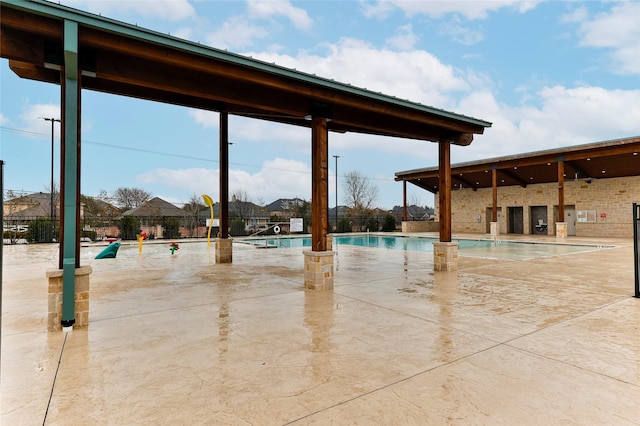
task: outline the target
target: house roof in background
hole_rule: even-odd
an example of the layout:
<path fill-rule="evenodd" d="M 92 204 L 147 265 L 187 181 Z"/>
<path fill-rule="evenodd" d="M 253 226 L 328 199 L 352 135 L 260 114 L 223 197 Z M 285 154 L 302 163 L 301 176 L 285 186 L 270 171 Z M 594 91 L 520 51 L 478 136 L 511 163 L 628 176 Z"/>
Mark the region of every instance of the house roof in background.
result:
<path fill-rule="evenodd" d="M 158 197 L 154 197 L 140 206 L 127 211 L 122 214 L 124 216 L 132 216 L 141 217 L 145 216 L 160 217 L 183 217 L 185 214 L 184 210 Z"/>

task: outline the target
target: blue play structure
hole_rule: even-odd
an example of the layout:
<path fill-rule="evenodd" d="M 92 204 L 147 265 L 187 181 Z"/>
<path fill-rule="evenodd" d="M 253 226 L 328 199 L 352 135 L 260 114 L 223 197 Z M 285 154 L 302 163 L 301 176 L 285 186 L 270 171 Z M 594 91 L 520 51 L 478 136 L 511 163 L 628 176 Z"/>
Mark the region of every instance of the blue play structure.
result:
<path fill-rule="evenodd" d="M 115 258 L 118 250 L 120 246 L 120 242 L 113 242 L 95 257 L 95 259 L 111 258 Z"/>

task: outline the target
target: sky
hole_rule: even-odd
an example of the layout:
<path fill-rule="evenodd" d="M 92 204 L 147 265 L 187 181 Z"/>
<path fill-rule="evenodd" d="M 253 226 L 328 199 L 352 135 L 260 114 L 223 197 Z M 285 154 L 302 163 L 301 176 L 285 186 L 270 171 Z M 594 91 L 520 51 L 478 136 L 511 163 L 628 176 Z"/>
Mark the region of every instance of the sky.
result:
<path fill-rule="evenodd" d="M 492 126 L 476 137 L 470 146 L 452 148 L 451 159 L 453 163 L 617 139 L 640 135 L 640 2 L 592 1 L 298 1 L 276 0 L 219 1 L 201 0 L 60 0 L 61 4 L 152 30 L 441 109 L 491 122 Z M 83 90 L 81 191 L 84 195 L 113 194 L 117 188 L 139 188 L 179 206 L 202 193 L 219 200 L 218 114 Z M 229 118 L 230 193 L 241 192 L 256 204 L 267 204 L 281 198 L 311 199 L 311 130 L 233 116 Z M 49 192 L 51 175 L 51 123 L 42 118 L 60 118 L 60 86 L 20 79 L 9 69 L 7 59 L 0 62 L 0 160 L 4 160 L 4 188 L 15 193 Z M 329 207 L 339 204 L 345 204 L 344 175 L 355 170 L 379 190 L 375 205 L 386 210 L 403 203 L 402 183 L 394 181 L 395 172 L 438 165 L 437 143 L 349 133 L 329 135 Z M 433 194 L 408 184 L 408 203 L 433 206 Z M 54 124 L 54 186 L 59 183 L 59 124 Z"/>

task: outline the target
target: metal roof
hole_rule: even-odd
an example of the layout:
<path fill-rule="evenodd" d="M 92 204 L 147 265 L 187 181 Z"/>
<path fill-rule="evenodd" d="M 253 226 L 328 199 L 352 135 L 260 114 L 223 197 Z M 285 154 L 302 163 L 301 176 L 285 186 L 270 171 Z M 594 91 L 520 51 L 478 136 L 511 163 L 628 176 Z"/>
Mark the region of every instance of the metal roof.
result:
<path fill-rule="evenodd" d="M 232 114 L 309 127 L 309 115 L 330 119 L 327 129 L 338 132 L 356 132 L 432 141 L 447 140 L 459 145 L 468 145 L 476 134 L 482 134 L 484 129 L 491 126 L 489 122 L 401 99 L 206 46 L 42 0 L 2 0 L 0 4 L 2 38 L 0 42 L 0 56 L 9 59 L 11 69 L 21 77 L 59 84 L 63 58 L 63 24 L 66 19 L 78 23 L 79 53 L 78 63 L 82 74 L 81 83 L 83 88 L 213 111 L 225 111 Z"/>
<path fill-rule="evenodd" d="M 519 185 L 525 187 L 531 184 L 557 182 L 558 178 L 556 162 L 564 161 L 564 179 L 589 181 L 600 179 L 640 175 L 640 136 L 628 138 L 520 154 L 461 163 L 451 165 L 452 189 L 468 188 L 475 189 L 492 187 L 492 169 L 496 169 L 498 173 L 497 186 L 508 186 Z M 438 166 L 395 173 L 395 180 L 409 182 L 433 193 L 439 192 Z"/>

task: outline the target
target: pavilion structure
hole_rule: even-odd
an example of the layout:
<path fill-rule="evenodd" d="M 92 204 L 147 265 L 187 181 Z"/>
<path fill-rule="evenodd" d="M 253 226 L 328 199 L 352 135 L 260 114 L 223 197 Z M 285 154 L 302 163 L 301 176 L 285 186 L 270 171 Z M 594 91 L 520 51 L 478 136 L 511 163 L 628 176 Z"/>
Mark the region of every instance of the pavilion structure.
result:
<path fill-rule="evenodd" d="M 228 115 L 237 115 L 310 128 L 312 156 L 312 249 L 305 254 L 305 287 L 311 289 L 333 289 L 333 253 L 328 248 L 328 132 L 353 132 L 438 142 L 441 187 L 450 188 L 450 145 L 470 145 L 475 134 L 481 134 L 491 123 L 345 84 L 174 37 L 46 1 L 2 0 L 0 4 L 0 57 L 8 59 L 11 70 L 23 78 L 61 85 L 61 229 L 59 270 L 51 272 L 50 285 L 54 280 L 59 288 L 56 298 L 50 295 L 50 328 L 59 321 L 63 328 L 86 324 L 87 319 L 78 317 L 75 307 L 79 300 L 88 302 L 88 288 L 78 294 L 76 281 L 89 275 L 90 270 L 79 265 L 79 219 L 82 89 L 90 90 L 218 112 L 220 121 L 219 147 L 220 153 L 220 236 L 215 242 L 216 262 L 232 262 L 232 243 L 228 233 L 228 144 Z M 447 190 L 441 193 L 440 242 L 451 245 L 450 211 L 447 207 Z M 52 310 L 61 310 L 58 316 Z"/>
<path fill-rule="evenodd" d="M 495 238 L 498 233 L 498 192 L 509 187 L 516 187 L 526 188 L 542 184 L 557 184 L 557 194 L 555 203 L 558 208 L 557 220 L 555 224 L 555 234 L 560 239 L 567 237 L 567 224 L 565 220 L 565 202 L 566 182 L 581 180 L 589 184 L 595 180 L 635 177 L 640 176 L 640 136 L 558 148 L 453 164 L 447 174 L 451 178 L 447 181 L 442 179 L 442 172 L 439 166 L 396 172 L 395 180 L 403 182 L 404 201 L 405 207 L 403 220 L 407 221 L 406 210 L 406 185 L 409 183 L 437 195 L 440 202 L 444 193 L 451 194 L 452 190 L 468 189 L 476 192 L 481 189 L 491 189 L 491 224 L 490 233 Z M 611 192 L 607 197 L 616 197 Z"/>

